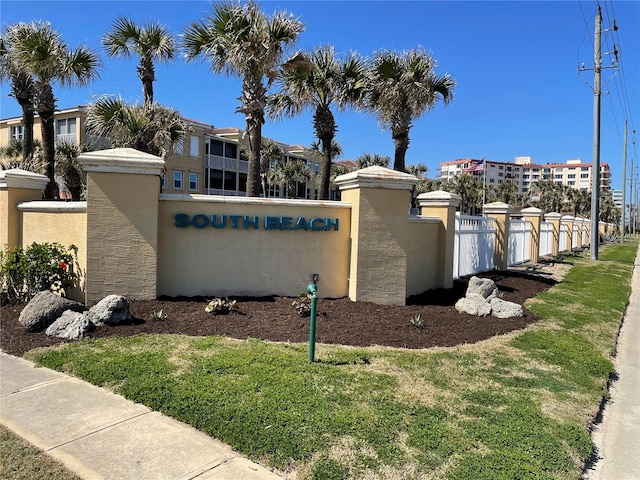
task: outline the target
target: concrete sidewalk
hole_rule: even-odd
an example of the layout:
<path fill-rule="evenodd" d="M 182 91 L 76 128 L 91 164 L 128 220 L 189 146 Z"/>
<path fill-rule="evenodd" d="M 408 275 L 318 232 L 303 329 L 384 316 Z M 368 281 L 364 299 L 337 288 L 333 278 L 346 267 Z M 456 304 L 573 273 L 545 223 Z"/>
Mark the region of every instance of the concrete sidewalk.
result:
<path fill-rule="evenodd" d="M 640 250 L 639 248 L 635 261 L 631 284 L 632 291 L 619 336 L 615 361 L 615 367 L 618 377 L 613 383 L 610 390 L 611 398 L 604 409 L 602 422 L 596 426 L 592 438 L 598 450 L 599 459 L 586 476 L 591 480 L 640 480 Z"/>
<path fill-rule="evenodd" d="M 61 373 L 45 368 L 35 368 L 31 362 L 0 352 L 0 423 L 4 425 L 66 465 L 69 469 L 85 479 L 152 480 L 166 479 L 177 480 L 277 480 L 282 478 L 232 451 L 230 447 L 189 426 L 129 401 L 106 390 Z"/>

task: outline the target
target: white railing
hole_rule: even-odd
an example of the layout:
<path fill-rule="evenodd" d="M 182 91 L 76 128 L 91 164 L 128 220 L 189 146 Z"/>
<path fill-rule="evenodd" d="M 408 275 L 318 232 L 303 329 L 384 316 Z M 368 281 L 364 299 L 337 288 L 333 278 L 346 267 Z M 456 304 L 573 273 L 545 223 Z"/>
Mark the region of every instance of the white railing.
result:
<path fill-rule="evenodd" d="M 205 166 L 210 168 L 214 168 L 239 172 L 246 173 L 248 172 L 248 161 L 207 154 L 209 155 L 205 155 Z"/>
<path fill-rule="evenodd" d="M 579 236 L 579 229 L 578 225 L 574 223 L 573 225 L 572 234 L 572 248 L 580 248 L 581 246 Z"/>
<path fill-rule="evenodd" d="M 469 275 L 492 270 L 495 245 L 496 226 L 494 218 L 479 216 L 462 216 L 456 212 L 454 243 L 454 258 L 453 275 L 454 279 Z"/>
<path fill-rule="evenodd" d="M 532 228 L 531 222 L 521 219 L 510 219 L 510 225 L 508 243 L 508 266 L 518 265 L 530 261 L 530 247 Z"/>
<path fill-rule="evenodd" d="M 568 230 L 568 225 L 565 223 L 561 223 L 560 225 L 559 240 L 559 252 L 563 252 L 567 250 L 568 250 L 567 245 L 567 239 L 569 228 Z"/>
<path fill-rule="evenodd" d="M 540 227 L 539 254 L 540 257 L 551 255 L 553 252 L 552 245 L 553 247 L 553 230 L 554 232 L 553 224 L 550 222 L 542 221 Z"/>

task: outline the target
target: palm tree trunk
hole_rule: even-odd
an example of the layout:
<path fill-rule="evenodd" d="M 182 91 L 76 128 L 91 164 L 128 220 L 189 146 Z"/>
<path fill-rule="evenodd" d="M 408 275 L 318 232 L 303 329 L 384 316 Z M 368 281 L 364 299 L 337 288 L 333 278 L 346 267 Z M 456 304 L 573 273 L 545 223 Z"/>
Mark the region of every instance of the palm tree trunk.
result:
<path fill-rule="evenodd" d="M 22 116 L 24 125 L 22 147 L 22 158 L 24 162 L 30 160 L 33 155 L 34 147 L 34 111 L 32 99 L 17 99 L 22 108 Z"/>
<path fill-rule="evenodd" d="M 332 136 L 327 136 L 321 137 L 322 147 L 322 160 L 320 172 L 319 199 L 322 200 L 329 200 L 329 189 L 331 173 L 332 153 Z"/>
<path fill-rule="evenodd" d="M 54 127 L 55 99 L 51 85 L 46 85 L 42 87 L 38 102 L 38 111 L 41 121 L 41 131 L 42 139 L 43 159 L 46 165 L 46 174 L 50 181 L 45 188 L 44 199 L 54 199 L 56 195 L 55 170 L 55 131 Z"/>
<path fill-rule="evenodd" d="M 406 132 L 402 132 L 394 133 L 393 137 L 395 149 L 394 156 L 394 170 L 402 172 L 405 172 L 405 157 L 409 144 L 409 135 L 407 130 Z"/>
<path fill-rule="evenodd" d="M 250 150 L 248 167 L 247 190 L 247 197 L 256 197 L 260 196 L 261 179 L 260 178 L 260 161 L 261 157 L 260 153 L 261 145 L 261 129 L 262 125 L 259 121 L 255 121 L 252 116 L 248 114 L 246 118 L 246 124 L 249 137 Z"/>

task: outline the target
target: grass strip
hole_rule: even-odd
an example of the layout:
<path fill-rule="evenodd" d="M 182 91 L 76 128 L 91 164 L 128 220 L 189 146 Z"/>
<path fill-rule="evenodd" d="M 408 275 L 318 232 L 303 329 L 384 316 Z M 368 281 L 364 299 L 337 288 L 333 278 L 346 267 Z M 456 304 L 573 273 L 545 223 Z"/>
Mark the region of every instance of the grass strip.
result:
<path fill-rule="evenodd" d="M 389 348 L 358 348 L 318 345 L 316 363 L 307 363 L 307 346 L 254 340 L 241 341 L 216 337 L 196 338 L 176 335 L 97 339 L 32 352 L 29 356 L 41 365 L 70 373 L 97 385 L 110 387 L 119 394 L 189 424 L 225 442 L 248 457 L 282 473 L 294 473 L 301 479 L 514 479 L 577 479 L 593 448 L 588 428 L 598 409 L 613 369 L 612 359 L 620 322 L 627 303 L 637 243 L 602 247 L 600 260 L 595 262 L 581 256 L 567 258 L 573 265 L 565 280 L 537 298 L 528 306 L 544 320 L 527 329 L 471 345 L 415 351 Z"/>

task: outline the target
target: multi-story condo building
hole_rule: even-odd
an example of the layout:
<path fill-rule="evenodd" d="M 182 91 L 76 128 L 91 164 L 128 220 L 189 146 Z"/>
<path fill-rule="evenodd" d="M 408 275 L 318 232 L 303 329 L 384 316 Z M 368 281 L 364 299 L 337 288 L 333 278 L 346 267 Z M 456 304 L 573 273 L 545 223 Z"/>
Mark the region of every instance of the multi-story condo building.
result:
<path fill-rule="evenodd" d="M 179 144 L 174 145 L 174 151 L 166 157 L 166 172 L 162 179 L 162 189 L 164 193 L 185 193 L 219 195 L 242 196 L 246 194 L 248 159 L 244 152 L 249 147 L 242 130 L 235 128 L 217 128 L 212 125 L 184 118 L 183 120 L 191 126 L 191 131 Z M 108 139 L 89 135 L 86 131 L 85 123 L 87 107 L 79 106 L 56 112 L 55 119 L 56 140 L 79 144 L 86 143 L 94 145 L 98 149 L 108 147 Z M 320 158 L 301 145 L 288 145 L 278 142 L 285 152 L 283 160 L 305 162 L 312 173 L 318 173 L 320 169 Z M 17 117 L 0 120 L 0 147 L 6 147 L 11 140 L 22 140 L 24 133 L 23 117 Z M 296 198 L 317 199 L 318 193 L 315 178 L 312 177 L 309 181 L 296 183 Z M 280 185 L 269 185 L 267 194 L 271 197 L 284 197 L 287 190 Z M 41 139 L 40 120 L 36 115 L 34 129 L 34 139 Z"/>
<path fill-rule="evenodd" d="M 483 177 L 488 185 L 497 186 L 505 182 L 511 182 L 517 185 L 517 191 L 524 194 L 532 184 L 540 180 L 546 180 L 585 191 L 590 191 L 593 177 L 591 163 L 584 163 L 580 159 L 568 160 L 564 163 L 544 164 L 534 164 L 531 157 L 516 157 L 514 162 L 501 162 L 489 160 L 469 159 L 461 159 L 440 163 L 439 180 L 449 180 L 463 173 L 468 173 Z M 600 163 L 600 190 L 609 190 L 611 182 L 610 169 L 608 163 Z"/>

